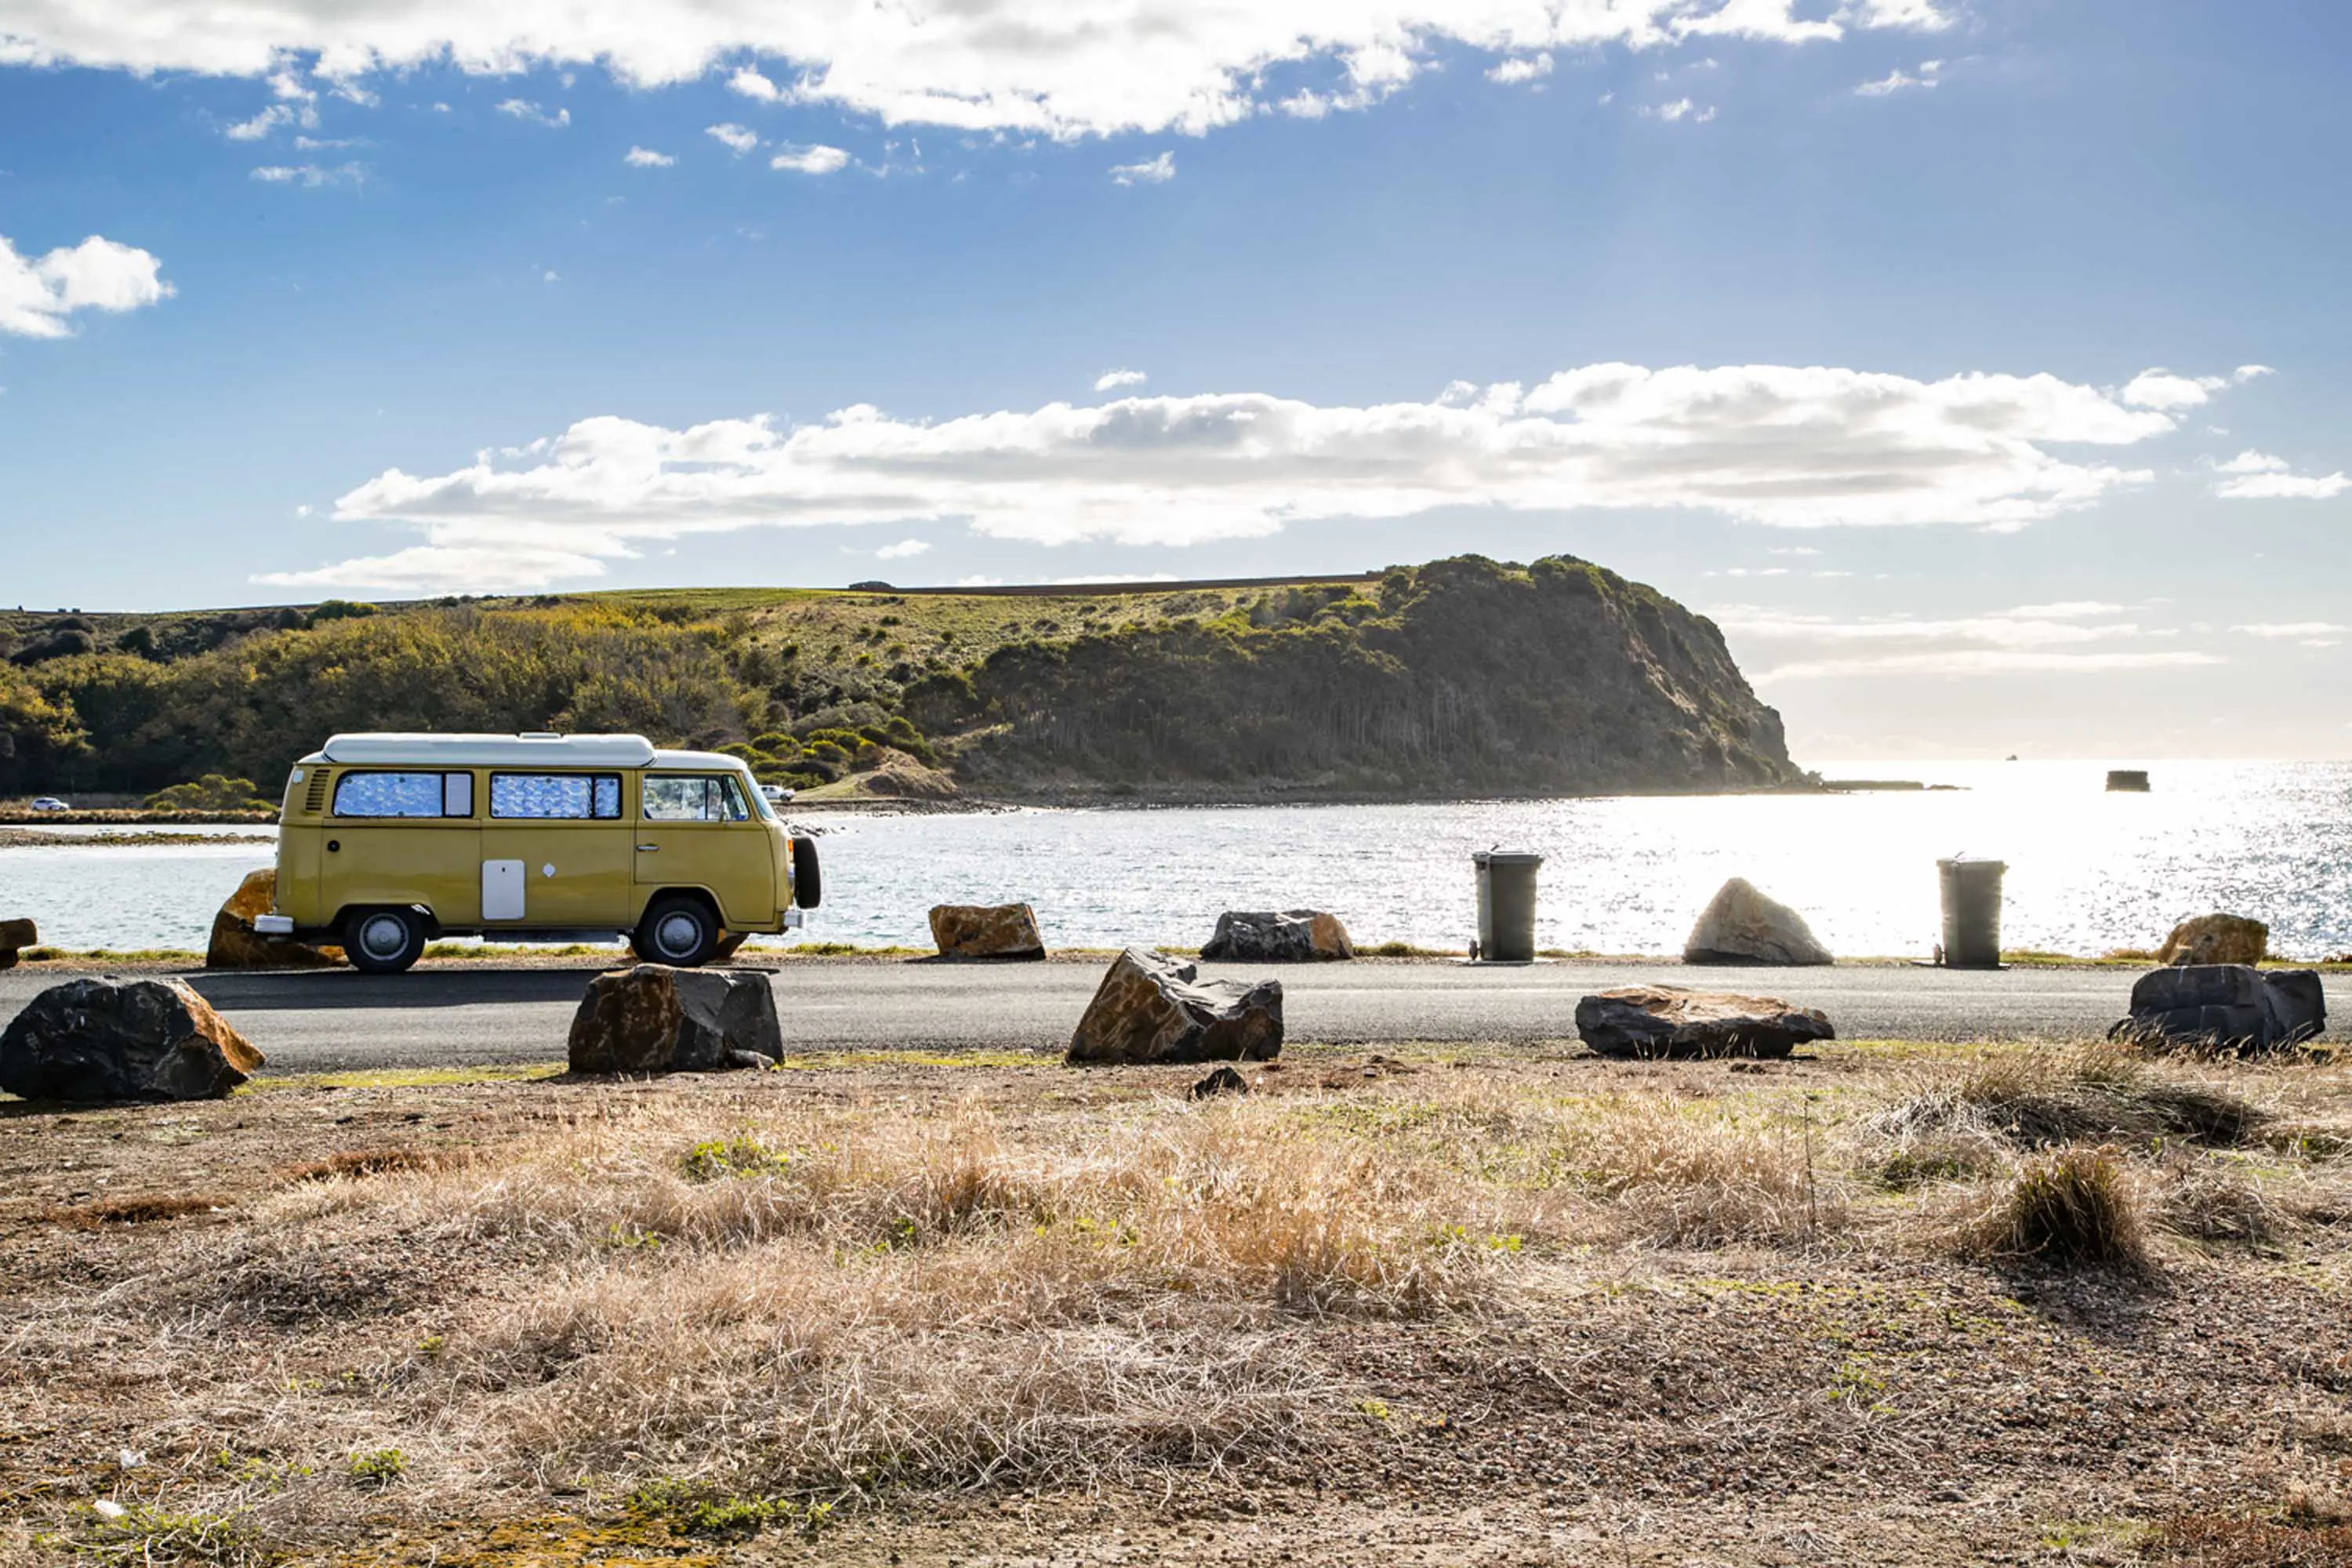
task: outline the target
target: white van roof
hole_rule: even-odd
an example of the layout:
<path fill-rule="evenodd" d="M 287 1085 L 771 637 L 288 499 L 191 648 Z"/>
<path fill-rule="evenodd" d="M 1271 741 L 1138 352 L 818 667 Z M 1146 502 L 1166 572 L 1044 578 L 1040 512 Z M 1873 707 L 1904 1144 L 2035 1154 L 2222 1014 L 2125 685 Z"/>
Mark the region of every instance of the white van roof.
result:
<path fill-rule="evenodd" d="M 334 735 L 307 762 L 342 764 L 415 764 L 427 766 L 522 766 L 641 767 L 652 764 L 657 754 L 650 741 L 639 734 L 537 734 L 362 732 Z"/>

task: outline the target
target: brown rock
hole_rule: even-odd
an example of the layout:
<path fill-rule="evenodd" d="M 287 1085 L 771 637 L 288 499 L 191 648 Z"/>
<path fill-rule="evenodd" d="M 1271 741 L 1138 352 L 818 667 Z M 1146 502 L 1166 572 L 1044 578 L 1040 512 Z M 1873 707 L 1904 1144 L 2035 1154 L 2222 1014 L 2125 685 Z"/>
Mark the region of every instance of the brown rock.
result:
<path fill-rule="evenodd" d="M 2268 930 L 2265 922 L 2225 913 L 2216 913 L 2186 921 L 2176 926 L 2157 952 L 2159 963 L 2200 965 L 2260 963 L 2266 956 Z"/>
<path fill-rule="evenodd" d="M 289 938 L 264 936 L 254 931 L 251 922 L 256 916 L 268 912 L 274 903 L 276 871 L 274 867 L 249 872 L 216 915 L 207 946 L 205 968 L 215 969 L 320 967 L 342 963 L 344 955 L 339 947 L 315 946 Z"/>
<path fill-rule="evenodd" d="M 622 1074 L 708 1071 L 767 1064 L 782 1057 L 780 1023 L 766 973 L 680 969 L 649 963 L 594 976 L 572 1021 L 568 1041 L 569 1068 L 577 1073 Z"/>
<path fill-rule="evenodd" d="M 934 906 L 929 911 L 929 925 L 941 957 L 1043 960 L 1045 952 L 1033 909 L 1024 903 L 995 906 Z"/>
<path fill-rule="evenodd" d="M 1202 949 L 1202 959 L 1212 962 L 1274 963 L 1352 960 L 1356 953 L 1348 931 L 1336 916 L 1318 910 L 1297 910 L 1278 912 L 1228 911 L 1221 914 L 1210 942 Z"/>
<path fill-rule="evenodd" d="M 37 945 L 38 939 L 36 922 L 28 919 L 0 921 L 0 951 L 14 951 Z"/>
<path fill-rule="evenodd" d="M 1639 1058 L 1788 1056 L 1795 1045 L 1836 1037 L 1829 1020 L 1819 1010 L 1796 1008 L 1780 999 L 1724 993 L 1704 993 L 1660 984 L 1621 988 L 1581 998 L 1575 1011 L 1575 1022 L 1585 1043 L 1601 1056 Z"/>
<path fill-rule="evenodd" d="M 1833 963 L 1832 955 L 1815 937 L 1800 913 L 1767 896 L 1744 879 L 1733 878 L 1723 886 L 1699 916 L 1686 941 L 1683 955 L 1685 963 L 1705 964 L 1750 964 L 1785 966 L 1822 965 Z"/>
<path fill-rule="evenodd" d="M 37 995 L 0 1035 L 0 1089 L 29 1099 L 89 1102 L 175 1100 L 224 1097 L 264 1064 L 265 1058 L 185 983 L 176 979 L 125 981 L 90 977 L 51 987 Z"/>
<path fill-rule="evenodd" d="M 1196 965 L 1142 949 L 1129 948 L 1114 962 L 1076 1029 L 1067 1056 L 1068 1061 L 1129 1064 L 1271 1058 L 1279 1053 L 1283 1034 L 1281 982 L 1200 981 Z"/>

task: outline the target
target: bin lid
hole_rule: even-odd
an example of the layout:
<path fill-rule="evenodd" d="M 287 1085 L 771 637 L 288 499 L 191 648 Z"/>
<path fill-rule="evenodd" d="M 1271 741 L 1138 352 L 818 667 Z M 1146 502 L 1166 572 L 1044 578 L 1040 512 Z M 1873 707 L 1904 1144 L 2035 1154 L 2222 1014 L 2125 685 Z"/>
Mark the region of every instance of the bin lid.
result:
<path fill-rule="evenodd" d="M 1544 859 L 1542 855 L 1535 852 L 1491 849 L 1474 852 L 1474 863 L 1479 866 L 1532 867 L 1540 866 Z"/>
<path fill-rule="evenodd" d="M 2002 873 L 2007 869 L 2006 863 L 1988 857 L 1975 857 L 1963 853 L 1937 860 L 1938 870 L 1971 870 L 1992 873 Z"/>

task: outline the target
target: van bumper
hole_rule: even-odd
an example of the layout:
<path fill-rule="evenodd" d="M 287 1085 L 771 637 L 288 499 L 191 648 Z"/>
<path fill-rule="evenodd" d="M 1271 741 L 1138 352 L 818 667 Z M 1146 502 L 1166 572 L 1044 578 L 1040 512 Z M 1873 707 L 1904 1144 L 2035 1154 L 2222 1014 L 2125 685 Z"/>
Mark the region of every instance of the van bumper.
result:
<path fill-rule="evenodd" d="M 252 928 L 257 934 L 274 937 L 291 937 L 296 930 L 295 921 L 289 917 L 272 913 L 255 916 L 252 921 Z"/>

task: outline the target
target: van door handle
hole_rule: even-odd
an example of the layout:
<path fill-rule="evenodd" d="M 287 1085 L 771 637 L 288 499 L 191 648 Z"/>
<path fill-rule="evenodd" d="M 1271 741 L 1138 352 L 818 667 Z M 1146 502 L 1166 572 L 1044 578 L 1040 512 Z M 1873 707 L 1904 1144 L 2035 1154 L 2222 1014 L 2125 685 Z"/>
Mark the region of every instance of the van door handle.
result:
<path fill-rule="evenodd" d="M 660 846 L 642 843 L 635 846 L 636 850 L 640 852 L 659 852 Z"/>

